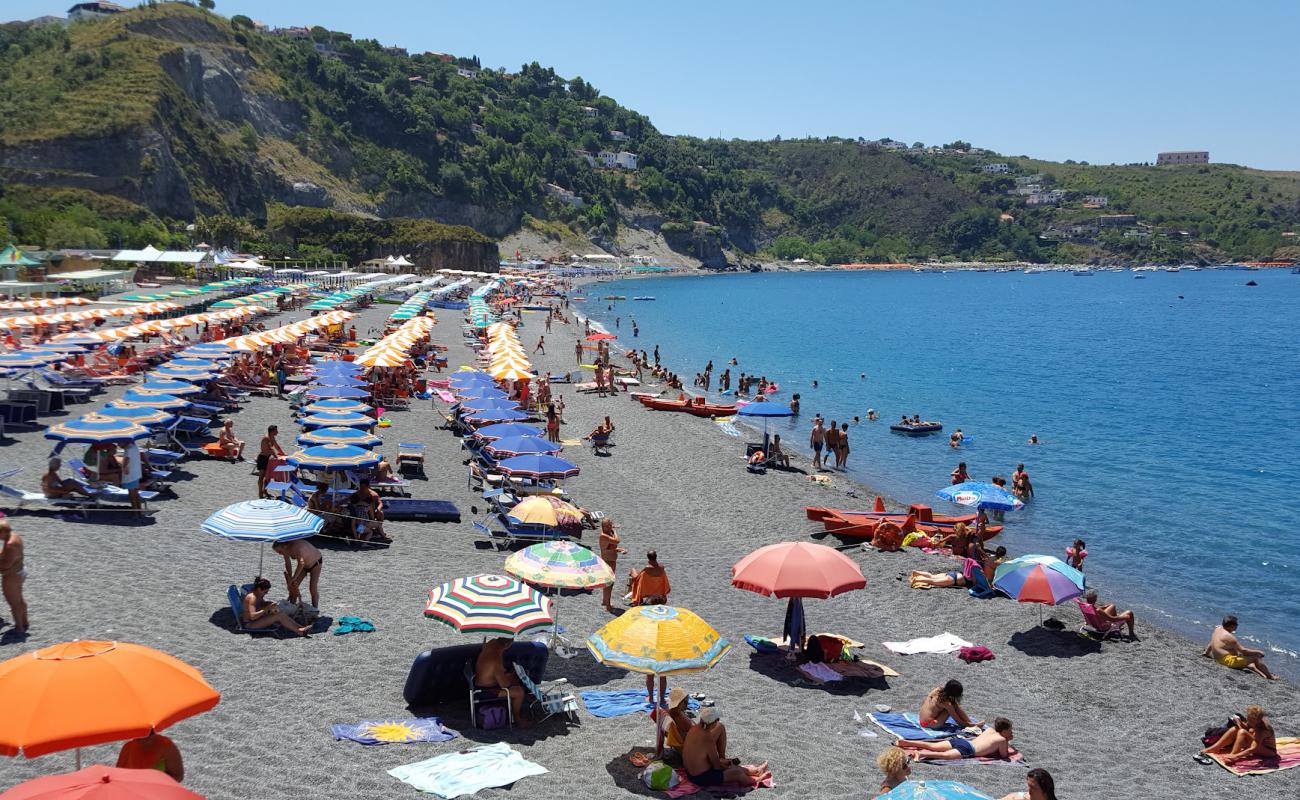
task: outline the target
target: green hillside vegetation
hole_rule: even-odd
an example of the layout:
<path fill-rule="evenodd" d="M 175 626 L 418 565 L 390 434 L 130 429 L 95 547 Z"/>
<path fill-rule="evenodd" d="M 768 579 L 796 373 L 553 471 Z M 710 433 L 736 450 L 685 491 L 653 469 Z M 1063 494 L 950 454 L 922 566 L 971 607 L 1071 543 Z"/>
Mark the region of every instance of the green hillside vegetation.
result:
<path fill-rule="evenodd" d="M 381 44 L 314 27 L 310 40 L 279 38 L 254 30 L 246 17 L 225 18 L 184 4 L 161 3 L 72 27 L 0 25 L 0 222 L 22 241 L 50 245 L 105 241 L 112 245 L 167 244 L 193 220 L 212 243 L 356 258 L 391 235 L 371 224 L 370 217 L 430 218 L 470 222 L 496 237 L 524 225 L 611 239 L 632 215 L 658 217 L 673 233 L 710 225 L 732 250 L 757 256 L 839 263 L 933 258 L 1051 260 L 1123 258 L 1167 260 L 1268 257 L 1289 243 L 1280 234 L 1300 226 L 1300 176 L 1217 164 L 1206 167 L 1089 166 L 955 152 L 889 151 L 851 139 L 734 141 L 664 136 L 642 115 L 620 105 L 579 76 L 568 80 L 534 61 L 513 72 L 481 69 L 476 59 L 386 53 Z M 124 140 L 143 152 L 107 185 L 94 163 L 63 169 L 33 169 L 30 155 L 6 160 L 6 153 L 63 153 L 81 141 L 118 153 Z M 199 56 L 238 75 L 239 89 L 259 111 L 217 108 L 196 98 L 186 60 Z M 1064 241 L 1052 231 L 1093 221 L 1102 213 L 1134 213 L 1153 235 L 1126 238 L 1116 229 Z M 1008 193 L 1016 176 L 1036 173 L 1068 195 L 1062 207 L 1029 207 Z M 638 171 L 596 169 L 581 155 L 607 149 L 637 153 Z M 294 185 L 306 182 L 322 195 L 311 201 L 335 210 L 293 217 Z M 586 201 L 580 210 L 545 198 L 546 182 L 571 189 Z M 1111 205 L 1102 212 L 1079 209 L 1082 194 L 1108 194 Z M 1011 163 L 1014 175 L 985 175 L 979 166 L 994 160 Z M 428 229 L 429 236 L 459 235 L 460 228 Z"/>

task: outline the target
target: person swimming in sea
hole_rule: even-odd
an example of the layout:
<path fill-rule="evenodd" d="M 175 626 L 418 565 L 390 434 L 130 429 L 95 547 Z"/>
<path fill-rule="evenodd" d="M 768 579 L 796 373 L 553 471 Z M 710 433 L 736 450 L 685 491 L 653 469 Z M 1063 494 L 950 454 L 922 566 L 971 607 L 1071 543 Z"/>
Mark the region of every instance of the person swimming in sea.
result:
<path fill-rule="evenodd" d="M 1041 444 L 1036 434 L 1031 434 L 1027 443 L 1031 445 L 1036 445 Z"/>
<path fill-rule="evenodd" d="M 819 388 L 819 384 L 818 380 L 814 379 L 812 382 L 812 386 L 814 389 Z"/>
<path fill-rule="evenodd" d="M 878 413 L 872 408 L 867 409 L 867 417 L 868 421 L 874 421 L 878 419 Z"/>

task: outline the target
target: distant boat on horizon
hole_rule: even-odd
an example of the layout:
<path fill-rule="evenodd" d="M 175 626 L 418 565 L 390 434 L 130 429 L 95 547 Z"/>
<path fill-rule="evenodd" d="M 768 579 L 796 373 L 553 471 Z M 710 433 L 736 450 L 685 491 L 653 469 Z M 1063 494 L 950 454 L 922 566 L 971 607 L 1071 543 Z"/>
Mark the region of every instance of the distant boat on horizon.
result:
<path fill-rule="evenodd" d="M 1075 270 L 1071 273 L 1075 276 L 1094 276 L 1095 272 L 1090 269 L 1084 269 L 1082 270 Z"/>

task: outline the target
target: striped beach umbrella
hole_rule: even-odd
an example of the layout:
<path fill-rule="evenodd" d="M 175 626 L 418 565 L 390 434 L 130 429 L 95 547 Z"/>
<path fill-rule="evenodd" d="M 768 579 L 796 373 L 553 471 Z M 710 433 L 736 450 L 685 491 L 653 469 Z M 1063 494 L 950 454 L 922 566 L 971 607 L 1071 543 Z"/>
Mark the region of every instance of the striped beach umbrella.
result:
<path fill-rule="evenodd" d="M 373 407 L 352 399 L 339 398 L 335 399 L 327 399 L 317 400 L 303 409 L 310 414 L 319 413 L 351 413 L 368 414 L 374 411 Z"/>
<path fill-rule="evenodd" d="M 495 458 L 510 458 L 516 456 L 535 454 L 552 454 L 562 451 L 562 446 L 542 438 L 526 436 L 514 436 L 491 441 L 485 448 L 488 454 Z"/>
<path fill-rule="evenodd" d="M 135 394 L 146 396 L 168 395 L 176 397 L 185 397 L 200 394 L 204 391 L 200 387 L 185 381 L 161 379 L 148 380 L 134 389 Z"/>
<path fill-rule="evenodd" d="M 286 456 L 289 463 L 301 468 L 328 471 L 343 471 L 375 466 L 380 460 L 380 456 L 364 448 L 343 444 L 323 444 L 309 447 Z"/>
<path fill-rule="evenodd" d="M 313 429 L 298 436 L 296 440 L 299 445 L 305 447 L 328 444 L 341 444 L 364 448 L 372 448 L 382 444 L 382 440 L 362 428 L 333 427 Z"/>
<path fill-rule="evenodd" d="M 62 354 L 43 351 L 28 350 L 0 354 L 0 368 L 34 368 L 43 366 L 65 359 Z"/>
<path fill-rule="evenodd" d="M 994 575 L 993 586 L 1019 602 L 1026 603 L 1036 603 L 1053 606 L 1065 601 L 1082 595 L 1086 587 L 1083 573 L 1071 567 L 1056 557 L 1030 554 L 1009 560 L 998 566 Z"/>
<path fill-rule="evenodd" d="M 349 412 L 336 413 L 332 412 L 324 412 L 310 415 L 299 420 L 299 424 L 305 428 L 328 427 L 355 427 L 368 429 L 372 428 L 377 424 L 377 420 L 373 417 L 361 414 Z"/>
<path fill-rule="evenodd" d="M 70 443 L 83 443 L 92 444 L 129 442 L 151 437 L 152 433 L 144 426 L 125 420 L 115 419 L 93 415 L 87 416 L 49 427 L 44 434 L 45 438 Z"/>
<path fill-rule="evenodd" d="M 143 407 L 119 407 L 111 402 L 95 413 L 100 416 L 115 419 L 123 420 L 146 426 L 164 424 L 172 421 L 175 415 L 157 408 Z"/>
<path fill-rule="evenodd" d="M 209 516 L 200 526 L 203 531 L 229 540 L 247 542 L 281 542 L 311 537 L 320 532 L 324 523 L 323 519 L 315 514 L 278 500 L 260 499 L 240 502 L 225 507 Z"/>
<path fill-rule="evenodd" d="M 498 424 L 486 425 L 477 429 L 473 434 L 479 438 L 489 440 L 520 436 L 535 437 L 543 437 L 544 433 L 541 429 L 534 426 L 515 422 L 508 422 Z"/>
<path fill-rule="evenodd" d="M 487 574 L 459 578 L 431 589 L 424 613 L 426 617 L 440 621 L 461 633 L 494 636 L 515 636 L 552 625 L 551 600 L 534 588 L 516 579 L 504 576 Z"/>
<path fill-rule="evenodd" d="M 121 399 L 112 402 L 118 408 L 155 408 L 163 410 L 178 410 L 190 407 L 191 403 L 181 398 L 168 394 L 156 395 L 142 394 L 134 390 L 128 390 Z"/>
<path fill-rule="evenodd" d="M 74 332 L 54 337 L 58 342 L 62 343 L 91 346 L 102 344 L 104 340 L 84 332 Z"/>
<path fill-rule="evenodd" d="M 511 457 L 498 462 L 497 468 L 506 475 L 535 478 L 564 478 L 579 474 L 578 466 L 562 458 L 543 454 L 533 454 Z"/>
<path fill-rule="evenodd" d="M 610 567 L 592 551 L 571 541 L 551 541 L 535 544 L 513 554 L 506 560 L 505 571 L 510 575 L 535 586 L 552 589 L 587 589 L 603 587 L 614 583 L 615 577 Z"/>

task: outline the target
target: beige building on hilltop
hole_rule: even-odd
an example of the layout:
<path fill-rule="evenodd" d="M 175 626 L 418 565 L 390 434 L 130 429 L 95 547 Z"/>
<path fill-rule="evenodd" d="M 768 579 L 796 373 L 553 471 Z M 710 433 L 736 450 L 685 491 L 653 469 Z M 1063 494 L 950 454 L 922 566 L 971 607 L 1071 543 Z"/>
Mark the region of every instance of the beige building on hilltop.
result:
<path fill-rule="evenodd" d="M 1172 151 L 1158 153 L 1156 165 L 1209 164 L 1209 151 Z"/>

